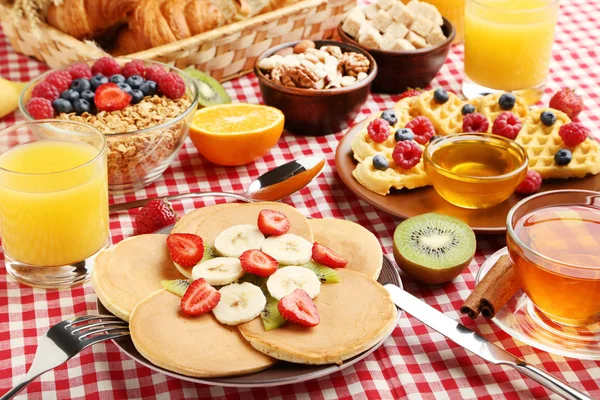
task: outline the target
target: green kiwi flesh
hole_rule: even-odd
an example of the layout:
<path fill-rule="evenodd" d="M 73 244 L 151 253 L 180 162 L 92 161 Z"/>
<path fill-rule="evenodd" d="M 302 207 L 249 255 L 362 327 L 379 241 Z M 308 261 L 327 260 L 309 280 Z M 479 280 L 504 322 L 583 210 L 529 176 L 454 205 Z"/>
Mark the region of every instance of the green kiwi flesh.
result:
<path fill-rule="evenodd" d="M 160 282 L 164 289 L 181 297 L 183 297 L 190 285 L 190 281 L 181 279 L 177 279 L 175 280 L 161 280 Z"/>
<path fill-rule="evenodd" d="M 198 103 L 204 107 L 221 104 L 231 103 L 231 99 L 221 84 L 213 78 L 207 74 L 198 70 L 193 67 L 189 67 L 184 70 L 196 81 L 198 89 Z"/>
<path fill-rule="evenodd" d="M 199 263 L 200 263 L 219 257 L 215 249 L 212 247 L 206 244 L 204 244 L 204 250 L 203 257 L 200 261 Z"/>
<path fill-rule="evenodd" d="M 270 331 L 281 327 L 286 324 L 286 320 L 282 317 L 277 308 L 279 301 L 270 295 L 266 294 L 267 301 L 265 307 L 261 313 L 261 317 L 265 331 Z"/>
<path fill-rule="evenodd" d="M 268 290 L 266 284 L 268 278 L 246 273 L 239 279 L 238 279 L 237 283 L 243 283 L 247 282 L 252 284 L 260 288 L 266 296 L 268 294 Z"/>
<path fill-rule="evenodd" d="M 342 281 L 339 274 L 335 269 L 327 267 L 316 262 L 312 260 L 306 264 L 301 267 L 309 269 L 315 273 L 319 279 L 321 283 L 338 283 Z"/>
<path fill-rule="evenodd" d="M 393 240 L 394 256 L 400 268 L 420 282 L 428 284 L 442 284 L 450 281 L 460 274 L 470 263 L 474 256 L 476 248 L 476 241 L 474 232 L 467 224 L 456 218 L 434 213 L 429 213 L 409 218 L 401 223 L 395 230 Z"/>

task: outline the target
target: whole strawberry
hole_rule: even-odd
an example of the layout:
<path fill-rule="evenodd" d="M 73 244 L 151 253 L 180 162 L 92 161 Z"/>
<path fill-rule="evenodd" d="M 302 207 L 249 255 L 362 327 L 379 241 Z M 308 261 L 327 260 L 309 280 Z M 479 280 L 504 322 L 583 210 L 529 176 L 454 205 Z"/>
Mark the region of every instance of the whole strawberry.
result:
<path fill-rule="evenodd" d="M 580 113 L 583 109 L 584 105 L 581 97 L 575 94 L 574 90 L 568 88 L 564 88 L 554 94 L 549 103 L 549 107 L 556 109 L 565 113 L 570 119 L 574 120 Z"/>
<path fill-rule="evenodd" d="M 152 233 L 164 227 L 174 224 L 178 219 L 177 215 L 167 200 L 161 199 L 153 199 L 146 204 L 138 213 L 134 221 L 134 234 L 136 235 Z"/>

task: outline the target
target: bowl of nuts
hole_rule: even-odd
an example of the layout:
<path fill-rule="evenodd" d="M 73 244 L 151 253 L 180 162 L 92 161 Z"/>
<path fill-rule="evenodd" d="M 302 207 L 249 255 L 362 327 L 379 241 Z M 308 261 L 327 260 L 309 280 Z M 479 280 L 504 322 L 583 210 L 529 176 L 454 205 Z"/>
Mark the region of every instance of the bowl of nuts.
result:
<path fill-rule="evenodd" d="M 355 118 L 369 95 L 371 84 L 377 74 L 376 60 L 364 50 L 351 44 L 327 40 L 308 41 L 303 40 L 281 44 L 266 51 L 258 57 L 254 67 L 254 71 L 259 80 L 260 90 L 265 104 L 279 109 L 285 114 L 285 128 L 296 135 L 317 136 L 338 132 L 348 127 L 350 122 Z"/>
<path fill-rule="evenodd" d="M 358 46 L 372 55 L 379 67 L 379 73 L 372 85 L 373 93 L 401 93 L 410 88 L 425 88 L 439 71 L 447 58 L 453 40 L 456 34 L 453 25 L 441 15 L 435 6 L 418 0 L 411 0 L 408 4 L 395 0 L 380 0 L 367 6 L 353 8 L 338 26 L 338 32 L 342 42 Z"/>

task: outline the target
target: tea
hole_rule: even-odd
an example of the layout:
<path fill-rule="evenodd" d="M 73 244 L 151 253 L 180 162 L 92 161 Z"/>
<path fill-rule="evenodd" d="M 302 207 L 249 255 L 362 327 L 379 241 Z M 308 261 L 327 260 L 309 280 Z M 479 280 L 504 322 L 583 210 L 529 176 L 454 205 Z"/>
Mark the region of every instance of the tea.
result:
<path fill-rule="evenodd" d="M 497 140 L 482 140 L 473 138 L 473 139 L 459 140 L 442 145 L 431 153 L 431 161 L 438 168 L 426 165 L 427 174 L 440 195 L 453 204 L 467 208 L 486 208 L 497 204 L 509 197 L 523 177 L 525 173 L 500 178 L 518 169 L 524 162 L 523 155 L 503 141 Z M 495 177 L 500 179 L 485 179 Z"/>
<path fill-rule="evenodd" d="M 514 243 L 509 235 L 508 246 L 512 261 L 518 272 L 523 288 L 535 305 L 555 321 L 571 325 L 586 325 L 600 320 L 600 208 L 592 205 L 557 205 L 538 209 L 524 215 L 517 220 L 513 229 L 516 237 L 526 246 L 545 257 L 525 251 Z"/>

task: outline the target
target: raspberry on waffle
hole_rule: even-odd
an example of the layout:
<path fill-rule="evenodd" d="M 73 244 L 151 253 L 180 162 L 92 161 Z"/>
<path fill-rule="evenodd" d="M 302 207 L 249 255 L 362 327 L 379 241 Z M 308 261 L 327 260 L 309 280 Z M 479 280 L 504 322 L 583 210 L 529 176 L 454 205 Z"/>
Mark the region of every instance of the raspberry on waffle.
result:
<path fill-rule="evenodd" d="M 499 99 L 503 93 L 499 92 L 500 93 L 494 93 L 481 97 L 477 98 L 470 102 L 472 104 L 476 107 L 476 112 L 486 116 L 490 124 L 488 131 L 490 133 L 495 120 L 501 113 L 509 111 L 516 115 L 522 123 L 524 119 L 528 116 L 529 110 L 526 102 L 521 96 L 516 96 L 516 102 L 513 108 L 509 110 L 503 110 L 499 104 Z"/>

